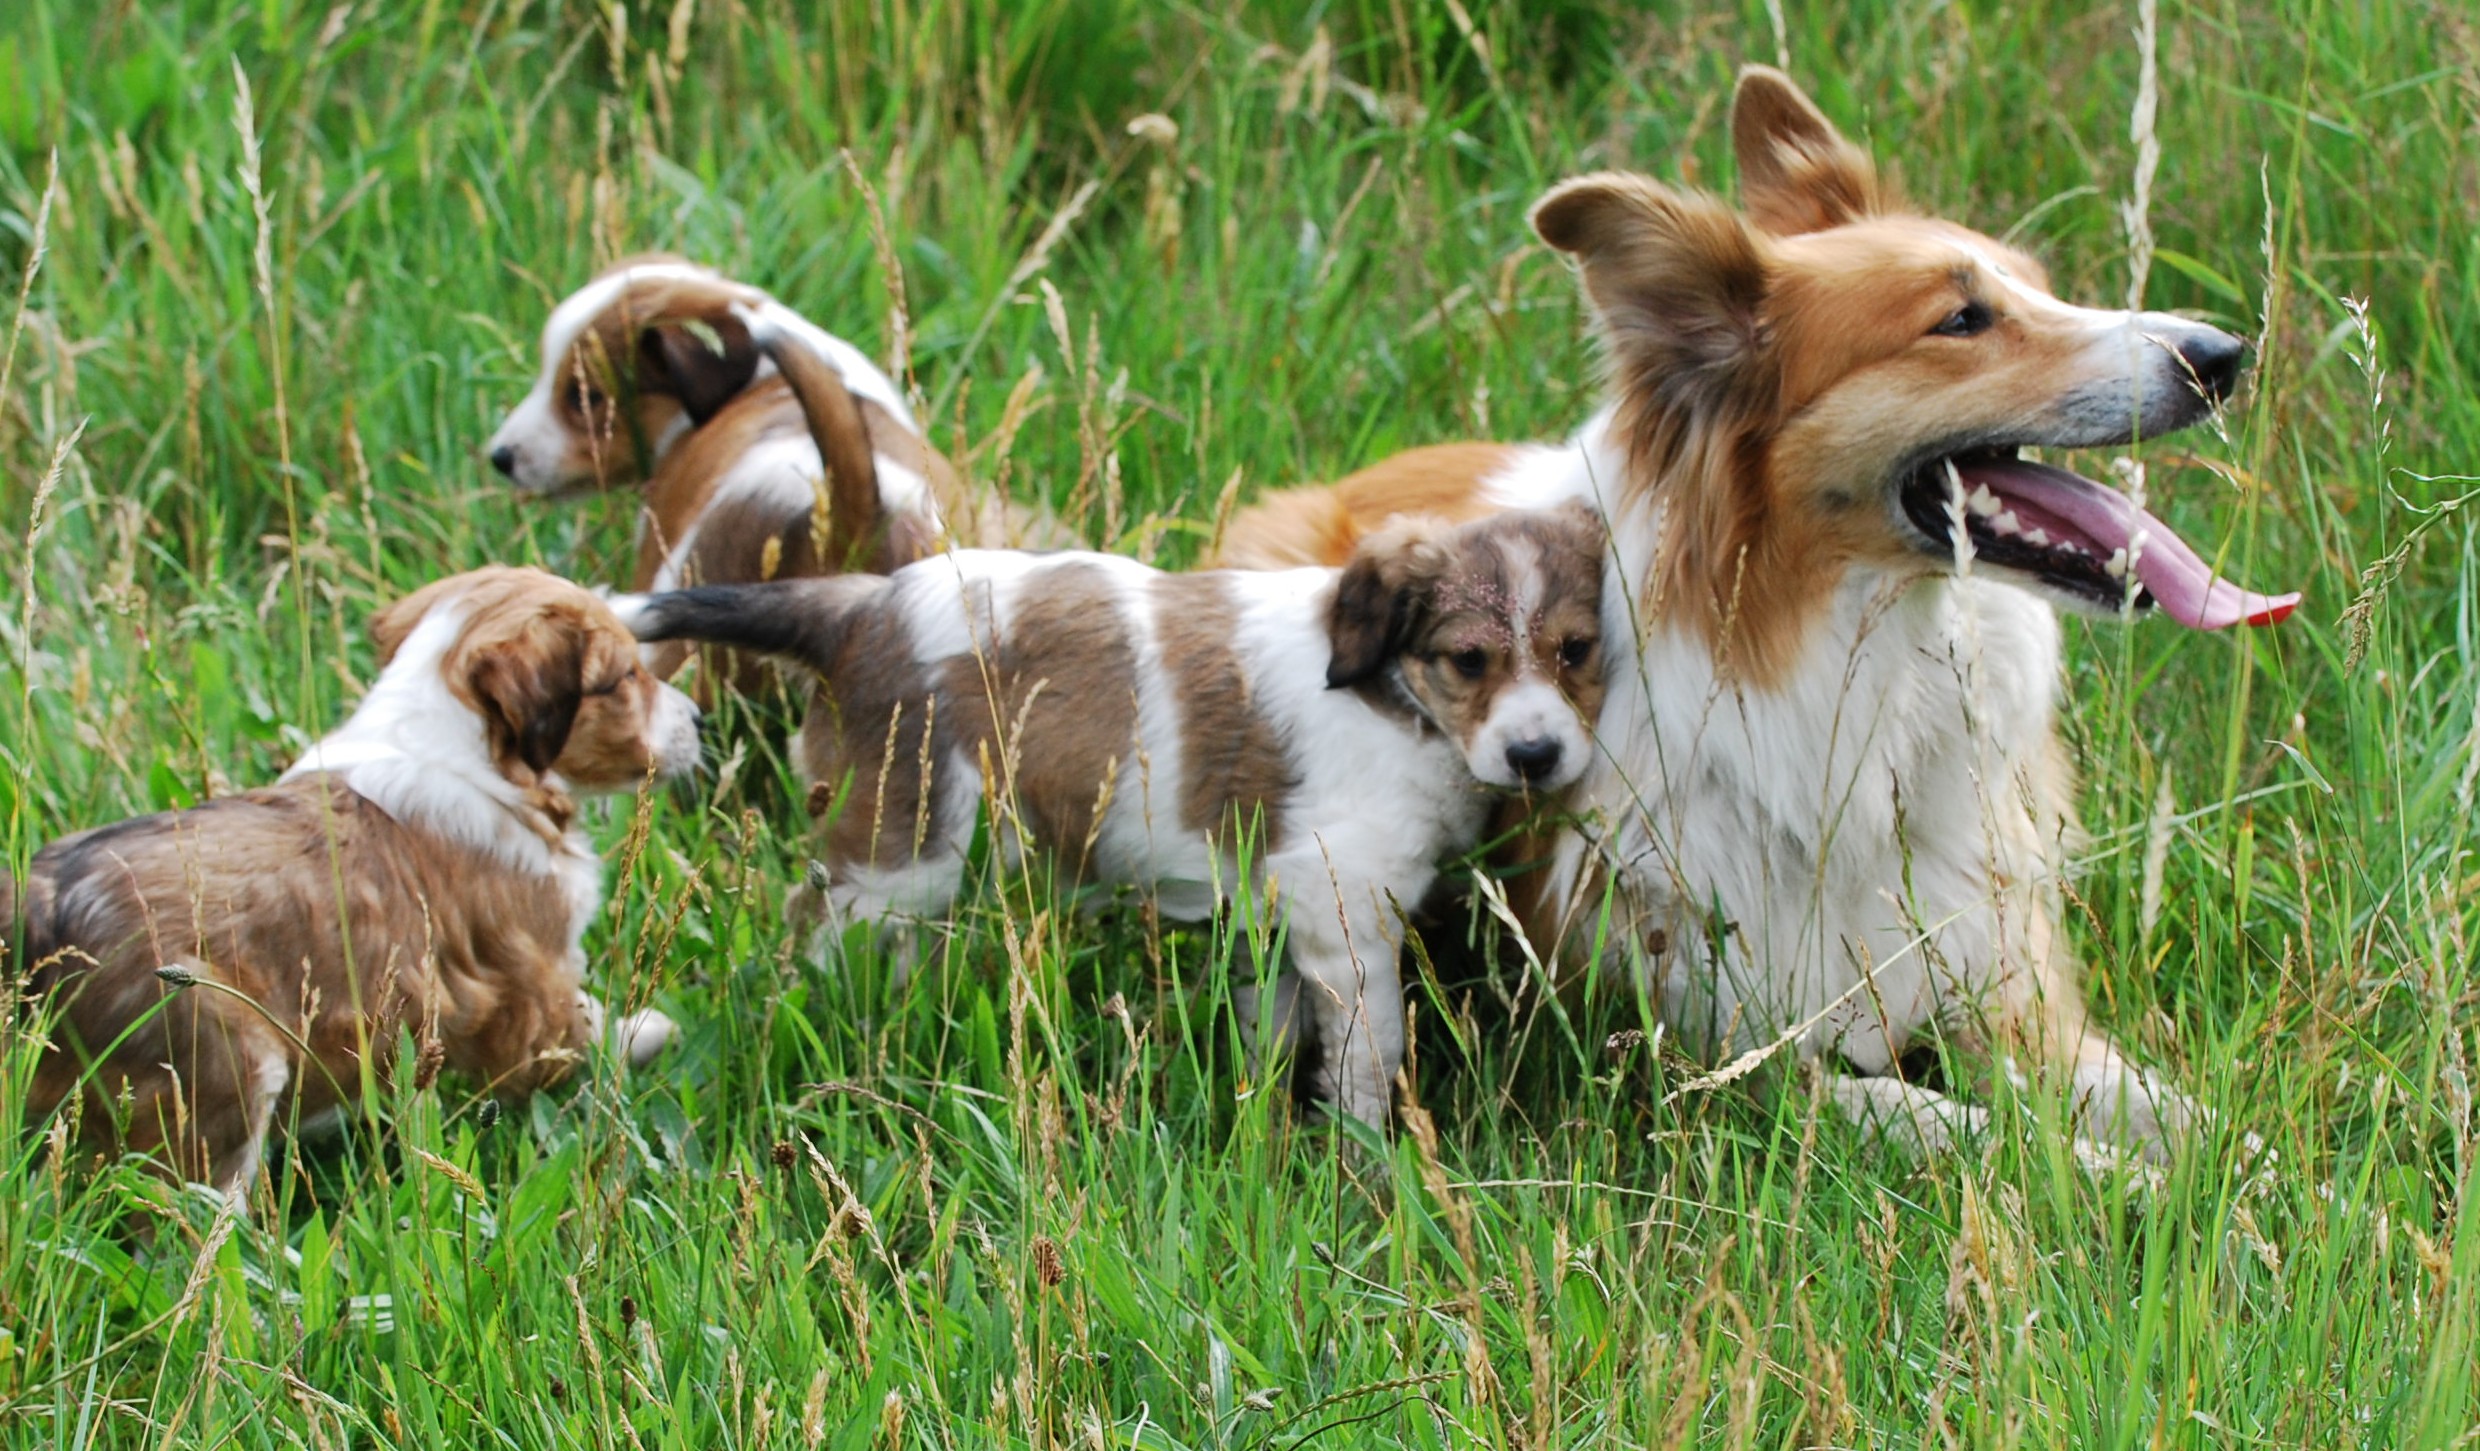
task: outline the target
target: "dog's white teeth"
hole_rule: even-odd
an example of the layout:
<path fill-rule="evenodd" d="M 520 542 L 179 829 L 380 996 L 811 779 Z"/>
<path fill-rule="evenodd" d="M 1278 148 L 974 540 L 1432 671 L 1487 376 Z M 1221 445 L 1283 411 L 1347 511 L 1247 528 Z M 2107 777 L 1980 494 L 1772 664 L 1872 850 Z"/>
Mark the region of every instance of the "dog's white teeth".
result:
<path fill-rule="evenodd" d="M 2114 551 L 2104 566 L 2105 574 L 2114 579 L 2125 579 L 2129 566 L 2128 552 L 2124 547 Z"/>
<path fill-rule="evenodd" d="M 2003 535 L 2013 535 L 2021 532 L 2021 524 L 2017 515 L 2010 509 L 1998 513 L 1990 518 L 1990 526 L 1995 533 Z"/>
<path fill-rule="evenodd" d="M 2026 543 L 2037 547 L 2046 546 L 2050 543 L 2049 537 L 2044 529 L 2036 527 L 2026 532 L 2023 537 Z"/>
<path fill-rule="evenodd" d="M 1986 484 L 1978 484 L 1966 498 L 1967 507 L 1977 516 L 1987 518 L 1998 514 L 2002 507 L 2001 502 Z"/>

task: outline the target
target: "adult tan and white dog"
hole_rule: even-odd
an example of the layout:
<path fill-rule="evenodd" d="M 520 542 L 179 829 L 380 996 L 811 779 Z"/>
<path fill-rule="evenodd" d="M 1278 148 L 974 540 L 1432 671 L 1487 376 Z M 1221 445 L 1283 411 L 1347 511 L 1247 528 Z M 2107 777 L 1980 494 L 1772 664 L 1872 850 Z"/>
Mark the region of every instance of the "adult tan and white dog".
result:
<path fill-rule="evenodd" d="M 23 891 L 26 931 L 15 960 L 59 1016 L 29 1095 L 29 1114 L 48 1115 L 77 1093 L 86 1138 L 166 1155 L 168 1170 L 237 1194 L 255 1177 L 268 1135 L 287 1106 L 306 1124 L 349 1107 L 370 1072 L 384 1082 L 402 1029 L 486 1091 L 517 1098 L 557 1080 L 605 1030 L 603 1007 L 581 989 L 581 938 L 601 899 L 600 860 L 574 824 L 574 792 L 619 791 L 696 762 L 697 709 L 643 666 L 635 640 L 595 595 L 538 570 L 492 568 L 434 583 L 381 612 L 372 626 L 385 668 L 349 720 L 316 744 L 273 786 L 71 835 L 35 855 Z M 672 1024 L 651 1010 L 612 1025 L 616 1048 L 641 1063 L 668 1042 Z"/>
<path fill-rule="evenodd" d="M 858 349 L 759 290 L 684 259 L 649 255 L 619 262 L 560 303 L 542 330 L 540 376 L 485 446 L 491 464 L 528 494 L 553 495 L 643 485 L 633 590 L 824 575 L 854 569 L 881 574 L 923 557 L 952 529 L 961 543 L 994 547 L 1072 543 L 1049 517 L 993 498 L 969 499 L 950 463 L 923 435 L 896 384 Z M 676 646 L 654 661 L 667 679 L 687 656 Z"/>
<path fill-rule="evenodd" d="M 1319 1058 L 1303 1077 L 1342 1112 L 1372 1124 L 1386 1120 L 1404 1047 L 1397 912 L 1419 904 L 1443 856 L 1472 846 L 1499 795 L 1559 792 L 1583 771 L 1601 689 L 1600 522 L 1582 507 L 1502 515 L 1451 530 L 1401 522 L 1366 541 L 1342 571 L 1164 573 L 1115 555 L 956 551 L 879 578 L 694 589 L 615 603 L 643 639 L 694 638 L 794 657 L 819 672 L 797 753 L 823 824 L 818 849 L 834 921 L 906 921 L 943 913 L 959 893 L 984 792 L 998 805 L 993 838 L 1015 856 L 1038 845 L 1071 880 L 1136 885 L 1173 918 L 1200 919 L 1232 892 L 1278 899 L 1298 992 Z"/>
<path fill-rule="evenodd" d="M 1980 1074 L 2026 1066 L 2069 1088 L 2091 1132 L 2157 1153 L 2194 1112 L 2089 1022 L 2060 920 L 2062 872 L 2074 837 L 2071 779 L 2054 720 L 2061 642 L 2053 605 L 2101 615 L 2158 610 L 2195 629 L 2274 621 L 2297 604 L 2234 587 L 2162 522 L 2119 491 L 2023 456 L 2022 450 L 2115 447 L 2198 423 L 2238 382 L 2241 341 L 2175 315 L 2094 310 L 2059 301 L 2030 257 L 1965 227 L 1908 213 L 1881 187 L 1868 160 L 1779 72 L 1744 71 L 1732 115 L 1744 210 L 1637 175 L 1604 173 L 1562 183 L 1534 208 L 1536 232 L 1575 262 L 1607 352 L 1612 400 L 1563 448 L 1465 444 L 1413 451 L 1333 486 L 1280 496 L 1234 522 L 1227 558 L 1258 565 L 1327 561 L 1401 509 L 1466 517 L 1578 498 L 1600 507 L 1612 531 L 1604 614 L 1611 675 L 1597 758 L 1577 790 L 1591 825 L 1559 839 L 1530 930 L 1545 946 L 1615 883 L 1672 1028 L 1711 1054 L 1774 1044 L 1844 1064 L 1832 1095 L 1848 1111 L 1934 1146 L 1979 1111 L 1903 1077 L 1904 1055 L 1939 1036 Z"/>

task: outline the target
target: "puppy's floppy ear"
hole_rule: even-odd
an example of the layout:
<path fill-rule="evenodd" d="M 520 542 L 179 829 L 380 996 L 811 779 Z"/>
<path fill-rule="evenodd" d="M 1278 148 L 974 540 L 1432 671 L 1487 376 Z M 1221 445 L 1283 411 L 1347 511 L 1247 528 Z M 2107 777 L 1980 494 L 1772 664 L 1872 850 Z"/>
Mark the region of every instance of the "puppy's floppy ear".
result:
<path fill-rule="evenodd" d="M 1679 192 L 1641 175 L 1606 171 L 1571 179 L 1550 190 L 1533 208 L 1532 225 L 1544 241 L 1578 260 L 1586 293 L 1604 333 L 1619 391 L 1653 403 L 1657 411 L 1705 416 L 1735 402 L 1755 406 L 1764 402 L 1772 374 L 1763 311 L 1770 282 L 1762 242 L 1731 209 L 1707 195 Z"/>
<path fill-rule="evenodd" d="M 728 311 L 720 308 L 710 314 L 676 319 L 643 327 L 638 336 L 641 391 L 665 393 L 678 399 L 694 425 L 702 426 L 753 381 L 760 356 L 746 326 Z"/>
<path fill-rule="evenodd" d="M 468 665 L 468 683 L 485 719 L 495 758 L 521 765 L 537 779 L 550 770 L 566 747 L 580 708 L 584 687 L 586 631 L 567 611 L 546 611 L 522 630 L 479 647 Z"/>
<path fill-rule="evenodd" d="M 1843 136 L 1789 77 L 1772 68 L 1752 65 L 1742 70 L 1733 103 L 1732 128 L 1743 207 L 1760 228 L 1777 235 L 1797 235 L 1848 223 L 1884 210 L 1884 199 L 1871 159 Z"/>
<path fill-rule="evenodd" d="M 1331 655 L 1326 679 L 1330 690 L 1359 684 L 1378 674 L 1404 647 L 1428 610 L 1433 590 L 1447 567 L 1441 525 L 1425 518 L 1397 519 L 1363 540 L 1340 576 L 1329 622 Z"/>

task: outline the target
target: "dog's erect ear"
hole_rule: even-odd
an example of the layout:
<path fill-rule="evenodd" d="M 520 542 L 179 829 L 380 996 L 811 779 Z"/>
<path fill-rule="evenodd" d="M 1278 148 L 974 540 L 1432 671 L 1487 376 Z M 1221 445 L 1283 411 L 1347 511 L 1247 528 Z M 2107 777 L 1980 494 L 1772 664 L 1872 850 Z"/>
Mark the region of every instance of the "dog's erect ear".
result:
<path fill-rule="evenodd" d="M 694 425 L 701 427 L 753 381 L 760 356 L 745 325 L 726 310 L 712 314 L 646 326 L 639 332 L 640 391 L 665 393 L 678 399 Z"/>
<path fill-rule="evenodd" d="M 1882 210 L 1882 198 L 1874 167 L 1867 155 L 1845 138 L 1790 78 L 1770 67 L 1744 67 L 1733 102 L 1732 127 L 1743 208 L 1760 229 L 1783 236 L 1812 232 L 1858 220 Z"/>
<path fill-rule="evenodd" d="M 1428 519 L 1398 518 L 1363 540 L 1340 576 L 1329 622 L 1331 656 L 1326 680 L 1330 689 L 1357 685 L 1377 675 L 1405 646 L 1425 615 L 1447 563 L 1442 526 Z"/>
<path fill-rule="evenodd" d="M 1767 374 L 1763 311 L 1769 281 L 1761 241 L 1731 209 L 1708 195 L 1680 192 L 1640 175 L 1604 172 L 1572 179 L 1554 188 L 1534 206 L 1531 223 L 1546 243 L 1577 258 L 1587 294 L 1605 333 L 1621 392 L 1647 400 L 1663 410 L 1706 414 L 1733 399 L 1750 402 Z"/>
<path fill-rule="evenodd" d="M 495 758 L 524 767 L 536 779 L 547 773 L 565 750 L 581 704 L 584 685 L 584 631 L 565 615 L 546 613 L 522 632 L 479 649 L 469 667 L 469 685 L 483 713 Z"/>

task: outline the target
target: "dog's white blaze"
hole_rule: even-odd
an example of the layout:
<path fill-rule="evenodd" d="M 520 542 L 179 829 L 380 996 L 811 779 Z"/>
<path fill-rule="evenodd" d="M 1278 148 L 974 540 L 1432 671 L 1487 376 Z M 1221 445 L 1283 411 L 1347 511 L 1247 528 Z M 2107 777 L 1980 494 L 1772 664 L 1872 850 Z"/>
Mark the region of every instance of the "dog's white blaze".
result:
<path fill-rule="evenodd" d="M 516 454 L 512 481 L 521 489 L 543 493 L 567 483 L 555 470 L 566 451 L 570 437 L 553 404 L 556 391 L 566 380 L 559 376 L 575 343 L 600 314 L 615 303 L 625 289 L 637 281 L 714 281 L 719 274 L 694 264 L 654 263 L 636 266 L 595 279 L 566 298 L 554 308 L 543 329 L 537 380 L 485 444 L 485 456 L 503 447 L 513 447 Z M 658 456 L 685 430 L 685 424 L 651 445 Z"/>
<path fill-rule="evenodd" d="M 1589 758 L 1590 745 L 1585 727 L 1563 693 L 1550 680 L 1534 674 L 1501 692 L 1474 738 L 1467 764 L 1478 779 L 1496 787 L 1553 790 L 1569 785 L 1581 775 Z M 1514 771 L 1507 750 L 1518 743 L 1554 740 L 1559 748 L 1558 764 L 1550 776 L 1528 783 Z"/>

